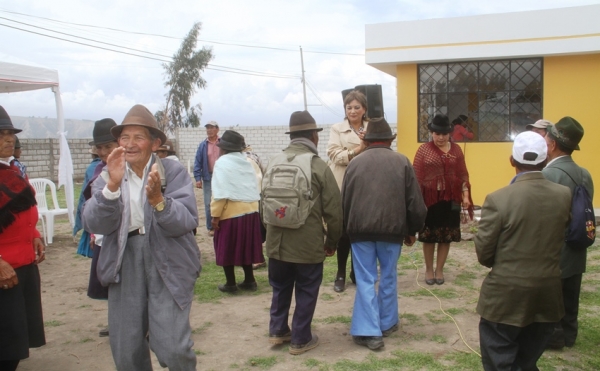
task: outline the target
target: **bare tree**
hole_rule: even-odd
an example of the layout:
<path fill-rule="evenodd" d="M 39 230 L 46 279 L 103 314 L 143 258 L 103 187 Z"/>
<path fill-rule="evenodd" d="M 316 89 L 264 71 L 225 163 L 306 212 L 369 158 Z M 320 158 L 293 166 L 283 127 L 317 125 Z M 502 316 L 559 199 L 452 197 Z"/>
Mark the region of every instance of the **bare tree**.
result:
<path fill-rule="evenodd" d="M 160 129 L 164 132 L 173 132 L 176 127 L 196 127 L 200 125 L 201 107 L 200 103 L 190 108 L 190 99 L 198 88 L 204 88 L 206 83 L 201 74 L 213 57 L 212 49 L 204 47 L 200 50 L 196 50 L 197 42 L 201 27 L 201 22 L 194 24 L 182 43 L 178 51 L 174 54 L 172 62 L 163 64 L 166 78 L 165 85 L 169 89 L 166 95 L 166 101 L 164 109 L 155 113 Z"/>

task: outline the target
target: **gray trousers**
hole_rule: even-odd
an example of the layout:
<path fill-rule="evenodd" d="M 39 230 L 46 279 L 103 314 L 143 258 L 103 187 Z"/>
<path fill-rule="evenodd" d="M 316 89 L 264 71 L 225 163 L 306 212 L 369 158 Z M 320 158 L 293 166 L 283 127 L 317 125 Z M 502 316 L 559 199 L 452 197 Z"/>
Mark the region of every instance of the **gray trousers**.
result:
<path fill-rule="evenodd" d="M 121 270 L 121 283 L 109 285 L 108 312 L 110 335 L 110 344 L 117 371 L 141 371 L 152 370 L 150 350 L 154 351 L 161 365 L 172 371 L 179 370 L 191 371 L 196 369 L 196 357 L 192 348 L 191 329 L 189 318 L 191 304 L 183 310 L 179 307 L 168 290 L 154 264 L 149 248 L 145 243 L 145 236 L 141 235 L 129 238 L 124 253 Z M 145 338 L 148 333 L 149 341 Z"/>

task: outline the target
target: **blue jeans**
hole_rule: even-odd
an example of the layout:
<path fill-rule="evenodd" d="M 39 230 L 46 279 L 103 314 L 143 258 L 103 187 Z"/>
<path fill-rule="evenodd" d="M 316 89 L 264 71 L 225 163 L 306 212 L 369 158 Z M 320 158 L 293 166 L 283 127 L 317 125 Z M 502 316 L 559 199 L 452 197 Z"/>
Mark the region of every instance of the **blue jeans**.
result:
<path fill-rule="evenodd" d="M 356 279 L 356 292 L 350 332 L 352 336 L 382 336 L 382 332 L 389 329 L 398 323 L 397 270 L 397 263 L 401 253 L 402 244 L 378 241 L 352 242 L 352 257 Z M 377 261 L 379 263 L 381 276 L 378 280 Z M 375 285 L 379 279 L 379 286 L 377 292 Z"/>
<path fill-rule="evenodd" d="M 202 185 L 204 202 L 206 221 L 207 225 L 207 230 L 212 230 L 212 220 L 210 208 L 211 198 L 212 194 L 211 185 L 211 181 L 209 180 L 202 180 Z"/>

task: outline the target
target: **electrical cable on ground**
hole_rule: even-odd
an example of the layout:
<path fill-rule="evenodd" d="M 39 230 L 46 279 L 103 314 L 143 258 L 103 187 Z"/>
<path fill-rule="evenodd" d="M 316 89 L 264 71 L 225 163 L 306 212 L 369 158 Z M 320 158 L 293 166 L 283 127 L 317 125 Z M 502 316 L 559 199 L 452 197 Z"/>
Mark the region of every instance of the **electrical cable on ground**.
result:
<path fill-rule="evenodd" d="M 425 287 L 419 283 L 419 268 L 416 263 L 416 259 L 414 257 L 414 252 L 419 244 L 417 240 L 409 253 L 411 257 L 411 262 L 415 267 L 416 272 L 415 281 L 418 286 L 428 291 L 431 295 L 437 299 L 439 303 L 439 307 L 443 314 L 450 318 L 454 323 L 458 331 L 459 336 L 462 341 L 467 347 L 469 349 L 474 353 L 481 357 L 481 354 L 474 349 L 469 345 L 464 337 L 460 328 L 458 324 L 454 318 L 443 309 L 441 300 L 429 289 Z"/>

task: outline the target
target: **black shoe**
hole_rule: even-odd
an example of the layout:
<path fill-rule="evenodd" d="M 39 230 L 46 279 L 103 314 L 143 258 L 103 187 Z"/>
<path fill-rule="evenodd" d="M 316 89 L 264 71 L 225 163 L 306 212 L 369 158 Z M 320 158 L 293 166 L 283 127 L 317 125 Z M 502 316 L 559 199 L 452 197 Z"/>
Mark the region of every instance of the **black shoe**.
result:
<path fill-rule="evenodd" d="M 354 271 L 351 271 L 350 274 L 350 279 L 353 284 L 356 284 L 356 280 Z"/>
<path fill-rule="evenodd" d="M 312 349 L 316 348 L 319 344 L 319 339 L 317 335 L 313 335 L 311 340 L 307 343 L 303 344 L 290 344 L 289 351 L 289 353 L 293 355 L 297 355 L 302 354 Z"/>
<path fill-rule="evenodd" d="M 237 283 L 237 288 L 241 290 L 250 291 L 257 291 L 257 282 L 255 281 L 253 282 L 245 282 L 238 284 Z"/>
<path fill-rule="evenodd" d="M 565 340 L 564 331 L 561 327 L 555 327 L 553 332 L 549 339 L 545 349 L 560 350 L 564 348 L 566 344 Z"/>
<path fill-rule="evenodd" d="M 334 291 L 337 292 L 343 292 L 345 289 L 345 278 L 341 276 L 340 276 L 338 277 L 337 277 L 334 283 Z"/>
<path fill-rule="evenodd" d="M 223 284 L 219 285 L 218 286 L 218 290 L 222 292 L 231 293 L 235 292 L 239 289 L 238 288 L 236 285 L 232 285 Z"/>
<path fill-rule="evenodd" d="M 282 335 L 270 334 L 269 337 L 269 343 L 275 345 L 283 344 L 283 343 L 292 341 L 291 340 L 291 331 L 286 332 L 288 333 Z"/>
<path fill-rule="evenodd" d="M 382 336 L 385 337 L 389 337 L 392 333 L 397 331 L 399 330 L 399 326 L 397 322 L 395 325 L 394 325 L 390 328 L 386 330 L 382 331 Z"/>
<path fill-rule="evenodd" d="M 100 330 L 99 333 L 99 337 L 108 337 L 109 335 L 109 331 L 108 327 L 105 328 Z"/>
<path fill-rule="evenodd" d="M 353 341 L 357 344 L 363 346 L 365 346 L 372 350 L 376 350 L 385 346 L 382 336 L 353 336 Z"/>

